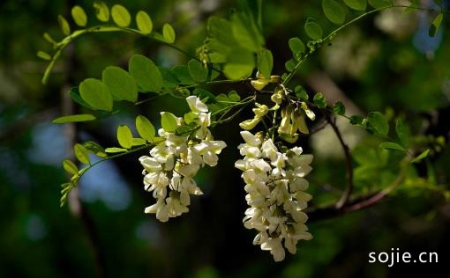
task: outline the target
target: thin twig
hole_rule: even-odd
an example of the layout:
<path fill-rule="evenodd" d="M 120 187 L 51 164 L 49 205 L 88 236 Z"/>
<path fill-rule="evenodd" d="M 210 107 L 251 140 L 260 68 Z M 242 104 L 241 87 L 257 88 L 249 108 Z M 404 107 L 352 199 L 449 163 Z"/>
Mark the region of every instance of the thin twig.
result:
<path fill-rule="evenodd" d="M 315 221 L 328 219 L 332 218 L 348 213 L 357 211 L 368 208 L 375 205 L 384 200 L 387 195 L 395 188 L 401 183 L 405 176 L 404 170 L 391 184 L 384 189 L 374 193 L 364 196 L 358 198 L 350 201 L 345 204 L 339 208 L 335 204 L 309 211 L 308 214 L 310 221 Z"/>
<path fill-rule="evenodd" d="M 354 186 L 353 179 L 353 174 L 352 157 L 348 146 L 343 139 L 342 135 L 339 129 L 336 124 L 335 119 L 329 113 L 326 118 L 336 135 L 344 152 L 345 156 L 346 166 L 346 175 L 347 185 L 345 190 L 339 201 L 336 204 L 336 208 L 340 209 L 347 203 L 353 191 Z"/>

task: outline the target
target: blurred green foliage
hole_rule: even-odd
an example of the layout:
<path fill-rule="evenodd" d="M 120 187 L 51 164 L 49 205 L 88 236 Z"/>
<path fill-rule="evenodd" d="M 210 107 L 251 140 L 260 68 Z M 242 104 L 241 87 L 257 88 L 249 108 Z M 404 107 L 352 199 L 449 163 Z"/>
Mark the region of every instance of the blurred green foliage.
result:
<path fill-rule="evenodd" d="M 90 1 L 21 1 L 5 0 L 0 3 L 0 185 L 0 277 L 116 277 L 354 277 L 392 277 L 424 274 L 439 277 L 437 271 L 449 258 L 450 207 L 436 188 L 424 192 L 428 183 L 449 189 L 450 149 L 433 150 L 429 160 L 416 166 L 414 175 L 429 178 L 421 183 L 409 184 L 373 208 L 325 220 L 313 219 L 309 225 L 315 239 L 300 244 L 298 253 L 281 263 L 274 263 L 271 257 L 252 245 L 253 232 L 244 229 L 241 222 L 245 206 L 243 185 L 233 164 L 236 156 L 238 126 L 219 127 L 216 137 L 230 143 L 221 158 L 221 167 L 200 176 L 199 184 L 204 184 L 205 195 L 193 201 L 190 213 L 164 224 L 143 213 L 143 208 L 153 201 L 149 193 L 144 193 L 137 156 L 118 159 L 113 166 L 126 185 L 125 191 L 106 189 L 97 197 L 92 197 L 98 179 L 90 179 L 91 183 L 80 185 L 88 220 L 73 217 L 67 207 L 59 208 L 60 184 L 67 180 L 59 163 L 68 147 L 62 127 L 51 128 L 51 120 L 59 115 L 62 95 L 68 93 L 68 89 L 88 77 L 100 78 L 104 68 L 111 65 L 126 66 L 129 57 L 135 53 L 147 55 L 160 65 L 171 66 L 189 59 L 168 48 L 129 34 L 113 34 L 89 35 L 79 40 L 65 52 L 46 87 L 39 82 L 47 65 L 36 57 L 36 51 L 49 48 L 41 35 L 46 32 L 59 39 L 58 14 L 68 15 L 74 4 L 85 7 L 89 17 L 93 15 Z M 405 16 L 388 11 L 365 19 L 342 32 L 327 46 L 308 59 L 295 81 L 312 89 L 311 76 L 318 72 L 328 75 L 360 111 L 385 111 L 404 118 L 414 132 L 423 131 L 422 145 L 430 144 L 432 134 L 449 140 L 450 84 L 448 17 L 444 19 L 444 27 L 439 39 L 425 51 L 412 42 L 418 40 L 421 18 L 412 14 Z M 120 3 L 132 11 L 145 10 L 152 17 L 154 28 L 162 28 L 163 22 L 170 22 L 177 31 L 177 46 L 193 54 L 205 35 L 204 23 L 210 15 L 226 16 L 234 1 L 209 1 L 191 0 L 151 1 L 137 0 Z M 320 1 L 264 1 L 262 24 L 268 47 L 274 55 L 274 72 L 283 72 L 285 62 L 291 58 L 288 42 L 291 37 L 306 37 L 303 25 L 312 16 L 323 26 L 330 28 L 323 15 Z M 319 140 L 318 132 L 304 148 L 317 153 L 311 178 L 311 192 L 315 197 L 311 205 L 330 202 L 340 196 L 345 184 L 345 168 L 343 156 L 331 154 L 333 150 L 317 149 L 313 140 Z M 353 150 L 356 167 L 362 160 L 371 160 L 373 168 L 356 170 L 356 191 L 367 192 L 391 179 L 398 169 L 386 167 L 397 155 L 378 148 L 378 143 L 365 138 Z M 426 251 L 439 252 L 439 264 L 399 264 L 389 269 L 386 264 L 368 264 L 368 252 L 389 252 L 392 247 L 415 254 Z M 78 140 L 94 139 L 107 145 L 115 145 L 115 134 L 111 134 L 101 125 L 116 126 L 135 117 L 130 108 L 128 114 L 103 120 L 102 125 L 92 124 L 78 126 Z M 162 98 L 139 108 L 150 116 L 157 116 L 162 106 L 183 110 L 183 101 Z M 124 198 L 124 191 L 131 195 L 130 201 L 121 206 L 108 204 L 106 198 Z M 230 88 L 218 86 L 210 89 L 218 94 L 227 92 Z M 88 221 L 96 239 L 93 243 L 84 224 Z M 336 140 L 330 137 L 327 144 L 334 149 L 341 148 Z M 396 19 L 393 27 L 388 24 L 392 18 Z M 107 171 L 95 175 L 109 175 Z"/>

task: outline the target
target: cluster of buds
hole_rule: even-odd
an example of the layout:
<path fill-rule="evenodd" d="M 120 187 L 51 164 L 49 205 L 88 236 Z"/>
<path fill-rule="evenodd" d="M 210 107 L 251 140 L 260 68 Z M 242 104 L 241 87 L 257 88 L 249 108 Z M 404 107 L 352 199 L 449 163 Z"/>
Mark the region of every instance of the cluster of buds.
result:
<path fill-rule="evenodd" d="M 308 181 L 304 178 L 312 169 L 310 165 L 313 155 L 303 155 L 301 147 L 295 147 L 284 152 L 280 152 L 271 139 L 264 139 L 262 134 L 254 135 L 248 131 L 243 131 L 241 134 L 245 142 L 238 147 L 244 158 L 236 162 L 234 166 L 243 171 L 242 177 L 245 183 L 246 200 L 249 207 L 246 211 L 243 221 L 246 228 L 255 229 L 258 233 L 253 242 L 256 245 L 260 245 L 262 250 L 269 250 L 277 262 L 285 258 L 285 248 L 292 254 L 296 254 L 296 246 L 299 240 L 308 240 L 312 238 L 306 226 L 307 216 L 303 211 L 307 206 L 307 202 L 311 199 L 311 195 L 304 192 L 309 186 Z"/>
<path fill-rule="evenodd" d="M 207 107 L 197 96 L 190 96 L 186 99 L 191 110 L 191 124 L 196 127 L 193 131 L 186 134 L 179 134 L 175 131 L 168 131 L 163 128 L 158 130 L 158 135 L 166 140 L 157 145 L 150 150 L 150 156 L 143 156 L 138 159 L 144 168 L 143 172 L 145 189 L 150 192 L 153 192 L 153 197 L 157 200 L 156 204 L 150 206 L 145 209 L 145 213 L 155 213 L 158 220 L 165 222 L 169 220 L 169 218 L 178 216 L 188 211 L 188 207 L 190 203 L 190 195 L 201 195 L 202 192 L 195 182 L 194 178 L 200 168 L 206 165 L 213 167 L 217 165 L 218 159 L 217 155 L 221 153 L 222 149 L 226 147 L 226 143 L 222 141 L 214 141 L 209 129 L 211 112 L 210 114 Z M 182 118 L 177 118 L 177 125 L 180 130 L 185 124 Z"/>

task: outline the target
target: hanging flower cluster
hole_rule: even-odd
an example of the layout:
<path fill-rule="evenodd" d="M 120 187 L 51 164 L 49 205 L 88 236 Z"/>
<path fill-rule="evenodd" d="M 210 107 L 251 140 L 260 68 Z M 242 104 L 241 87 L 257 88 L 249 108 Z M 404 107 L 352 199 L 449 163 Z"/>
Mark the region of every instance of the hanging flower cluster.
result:
<path fill-rule="evenodd" d="M 205 164 L 212 167 L 217 165 L 218 159 L 218 155 L 227 144 L 223 141 L 214 141 L 211 133 L 208 128 L 211 122 L 208 108 L 197 96 L 190 96 L 186 99 L 191 110 L 190 115 L 190 122 L 188 126 L 181 117 L 176 119 L 178 130 L 188 130 L 184 132 L 169 131 L 162 128 L 158 130 L 158 135 L 166 140 L 150 150 L 150 156 L 143 156 L 139 158 L 140 162 L 144 168 L 143 172 L 145 189 L 150 192 L 153 192 L 153 196 L 158 202 L 146 208 L 144 213 L 155 213 L 157 219 L 163 222 L 168 221 L 172 217 L 176 217 L 188 211 L 188 207 L 190 203 L 190 195 L 199 195 L 203 194 L 195 182 L 194 178 L 200 168 L 204 167 Z"/>
<path fill-rule="evenodd" d="M 246 228 L 259 231 L 253 242 L 256 245 L 260 245 L 262 250 L 269 250 L 276 261 L 284 260 L 285 254 L 284 246 L 292 254 L 296 254 L 296 245 L 299 240 L 308 240 L 312 238 L 306 226 L 307 216 L 303 211 L 307 206 L 307 202 L 311 199 L 311 195 L 304 192 L 310 184 L 304 177 L 311 171 L 312 155 L 302 154 L 302 148 L 295 147 L 283 153 L 279 151 L 271 139 L 264 139 L 261 133 L 254 135 L 248 131 L 242 131 L 241 134 L 245 142 L 238 147 L 244 158 L 235 162 L 235 167 L 243 171 L 242 177 L 245 182 L 246 200 L 249 207 L 246 211 L 243 221 Z"/>

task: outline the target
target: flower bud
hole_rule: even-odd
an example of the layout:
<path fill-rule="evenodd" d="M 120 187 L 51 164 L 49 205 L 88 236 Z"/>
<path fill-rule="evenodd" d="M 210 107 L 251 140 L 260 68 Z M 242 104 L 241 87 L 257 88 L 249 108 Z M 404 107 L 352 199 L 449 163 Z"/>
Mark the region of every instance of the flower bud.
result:
<path fill-rule="evenodd" d="M 254 128 L 261 120 L 262 118 L 258 116 L 256 116 L 252 119 L 246 120 L 240 123 L 239 125 L 242 129 L 246 130 L 250 130 Z"/>

